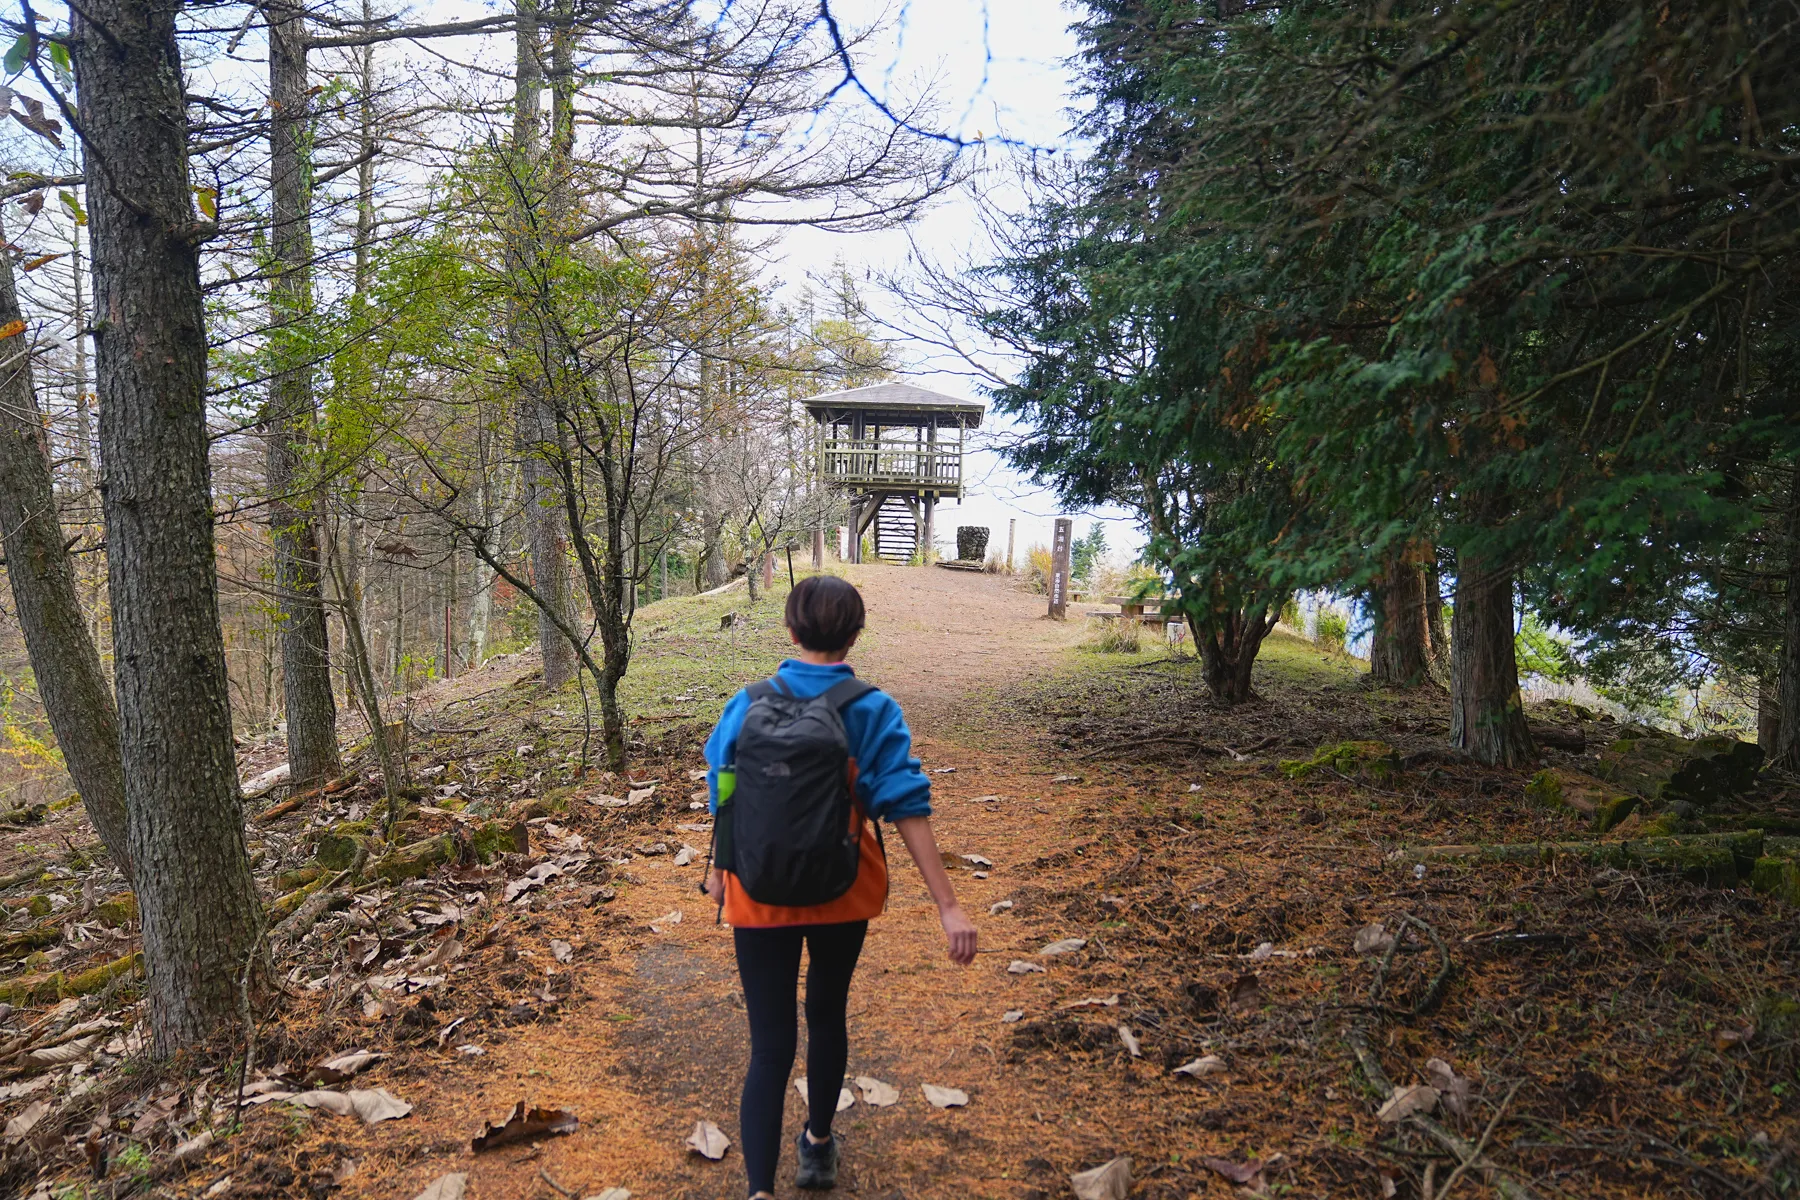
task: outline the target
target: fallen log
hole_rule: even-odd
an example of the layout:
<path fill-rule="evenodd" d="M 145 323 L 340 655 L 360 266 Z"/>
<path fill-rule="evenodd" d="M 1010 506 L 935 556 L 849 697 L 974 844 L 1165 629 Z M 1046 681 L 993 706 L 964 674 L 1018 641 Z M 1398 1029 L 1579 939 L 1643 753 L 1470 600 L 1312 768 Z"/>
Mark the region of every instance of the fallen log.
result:
<path fill-rule="evenodd" d="M 60 971 L 42 975 L 22 977 L 0 984 L 0 1001 L 20 1006 L 86 995 L 99 990 L 114 979 L 133 970 L 142 960 L 142 954 L 136 952 L 70 976 Z"/>
<path fill-rule="evenodd" d="M 259 823 L 270 822 L 295 810 L 312 800 L 342 791 L 360 777 L 354 772 L 340 777 L 325 784 L 293 795 L 258 814 L 255 819 Z"/>
<path fill-rule="evenodd" d="M 1571 729 L 1560 726 L 1531 724 L 1529 728 L 1532 739 L 1538 746 L 1550 748 L 1572 753 L 1581 753 L 1586 750 L 1587 740 L 1583 731 L 1578 728 Z"/>
<path fill-rule="evenodd" d="M 1419 861 L 1467 860 L 1547 864 L 1559 857 L 1571 857 L 1595 866 L 1657 868 L 1676 871 L 1695 882 L 1717 887 L 1733 887 L 1739 880 L 1750 878 L 1763 851 L 1763 834 L 1759 829 L 1725 833 L 1666 836 L 1614 842 L 1583 841 L 1448 845 L 1416 848 L 1406 856 Z"/>

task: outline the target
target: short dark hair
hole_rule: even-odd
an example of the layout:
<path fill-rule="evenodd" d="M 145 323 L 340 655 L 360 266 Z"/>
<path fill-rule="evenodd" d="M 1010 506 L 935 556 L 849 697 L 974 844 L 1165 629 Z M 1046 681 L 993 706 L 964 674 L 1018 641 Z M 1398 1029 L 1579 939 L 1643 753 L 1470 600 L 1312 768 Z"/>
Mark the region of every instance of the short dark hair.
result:
<path fill-rule="evenodd" d="M 786 603 L 784 621 L 804 649 L 820 652 L 833 652 L 845 649 L 865 626 L 865 607 L 859 591 L 844 579 L 826 574 L 802 579 L 791 591 Z"/>

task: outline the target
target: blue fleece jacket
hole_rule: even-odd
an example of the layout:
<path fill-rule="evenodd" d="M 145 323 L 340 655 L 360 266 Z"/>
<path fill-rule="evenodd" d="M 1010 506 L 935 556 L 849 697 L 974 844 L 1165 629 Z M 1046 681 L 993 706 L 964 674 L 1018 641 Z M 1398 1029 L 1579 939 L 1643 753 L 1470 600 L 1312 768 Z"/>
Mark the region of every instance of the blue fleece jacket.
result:
<path fill-rule="evenodd" d="M 842 710 L 851 754 L 858 766 L 857 792 L 866 814 L 892 822 L 905 818 L 931 815 L 929 778 L 911 751 L 911 735 L 898 703 L 884 692 L 872 691 L 853 701 Z M 711 812 L 718 813 L 718 771 L 735 763 L 737 739 L 750 701 L 746 691 L 739 691 L 727 704 L 703 751 L 707 762 Z M 819 665 L 785 659 L 778 668 L 777 677 L 795 696 L 810 698 L 855 674 L 848 664 Z"/>

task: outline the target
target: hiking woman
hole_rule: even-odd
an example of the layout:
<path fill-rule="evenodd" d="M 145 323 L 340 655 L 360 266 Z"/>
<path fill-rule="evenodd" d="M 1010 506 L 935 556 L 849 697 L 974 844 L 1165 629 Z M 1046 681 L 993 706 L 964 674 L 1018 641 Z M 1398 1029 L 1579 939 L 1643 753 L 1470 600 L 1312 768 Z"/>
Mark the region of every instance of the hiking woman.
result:
<path fill-rule="evenodd" d="M 911 734 L 895 700 L 859 681 L 845 660 L 864 626 L 864 604 L 858 591 L 843 579 L 821 575 L 802 580 L 789 594 L 784 620 L 799 653 L 781 664 L 775 677 L 731 698 L 705 748 L 716 831 L 730 829 L 703 885 L 731 926 L 752 1042 L 740 1110 L 740 1140 L 752 1200 L 773 1200 L 786 1087 L 797 1049 L 796 993 L 803 942 L 809 954 L 806 981 L 808 1120 L 797 1141 L 797 1187 L 813 1189 L 835 1187 L 840 1149 L 831 1129 L 848 1059 L 847 993 L 871 918 L 883 912 L 889 885 L 884 848 L 876 822 L 884 820 L 895 826 L 936 904 L 952 961 L 967 966 L 976 956 L 977 931 L 957 903 L 930 826 L 929 779 L 912 753 Z M 771 903 L 824 896 L 822 903 Z"/>

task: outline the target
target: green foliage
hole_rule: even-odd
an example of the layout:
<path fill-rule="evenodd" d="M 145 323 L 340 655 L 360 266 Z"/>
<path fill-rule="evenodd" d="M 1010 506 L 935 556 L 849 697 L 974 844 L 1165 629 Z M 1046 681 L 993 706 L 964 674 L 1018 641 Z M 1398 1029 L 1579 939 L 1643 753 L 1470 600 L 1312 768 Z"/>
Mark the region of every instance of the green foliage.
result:
<path fill-rule="evenodd" d="M 1349 637 L 1349 619 L 1347 614 L 1334 607 L 1324 606 L 1319 609 L 1315 616 L 1313 640 L 1318 647 L 1328 653 L 1339 654 L 1344 653 Z"/>
<path fill-rule="evenodd" d="M 1073 539 L 1070 548 L 1070 569 L 1073 578 L 1085 581 L 1092 581 L 1095 567 L 1102 561 L 1107 548 L 1105 530 L 1101 523 L 1093 522 L 1085 536 Z"/>
<path fill-rule="evenodd" d="M 1515 637 L 1515 658 L 1520 676 L 1533 676 L 1555 683 L 1571 682 L 1578 673 L 1577 664 L 1567 642 L 1553 634 L 1535 613 L 1527 612 Z"/>
<path fill-rule="evenodd" d="M 1792 9 L 1702 0 L 1675 11 L 1655 0 L 1520 6 L 1495 0 L 1259 6 L 1218 20 L 1184 0 L 1088 0 L 1080 22 L 1090 157 L 1049 180 L 1027 227 L 992 272 L 1009 299 L 985 315 L 988 330 L 1024 356 L 1023 372 L 996 400 L 1033 429 L 1013 460 L 1074 499 L 1134 504 L 1198 631 L 1245 626 L 1301 586 L 1358 591 L 1413 544 L 1442 547 L 1447 568 L 1515 575 L 1532 607 L 1579 642 L 1567 655 L 1543 637 L 1526 646 L 1531 672 L 1567 678 L 1572 655 L 1602 663 L 1605 645 L 1678 630 L 1683 665 L 1736 663 L 1749 672 L 1777 639 L 1753 584 L 1786 468 L 1800 452 L 1789 382 L 1800 363 L 1800 308 L 1782 279 L 1800 256 L 1800 176 L 1788 170 L 1800 102 L 1781 65 L 1800 57 L 1800 17 Z"/>
<path fill-rule="evenodd" d="M 1087 644 L 1100 653 L 1138 654 L 1142 647 L 1142 623 L 1134 620 L 1115 619 L 1095 622 L 1097 626 Z"/>

